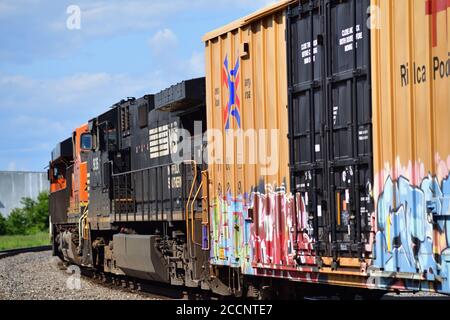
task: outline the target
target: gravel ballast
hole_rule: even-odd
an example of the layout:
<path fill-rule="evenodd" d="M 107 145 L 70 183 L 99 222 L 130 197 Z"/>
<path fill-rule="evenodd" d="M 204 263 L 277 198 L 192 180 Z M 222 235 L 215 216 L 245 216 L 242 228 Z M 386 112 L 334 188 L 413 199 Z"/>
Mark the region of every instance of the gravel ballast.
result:
<path fill-rule="evenodd" d="M 145 294 L 126 291 L 116 287 L 110 287 L 95 282 L 90 279 L 71 275 L 68 270 L 62 270 L 61 265 L 61 259 L 51 256 L 51 252 L 40 252 L 38 253 L 26 253 L 11 257 L 0 259 L 0 300 L 165 300 L 170 298 L 145 293 Z M 404 294 L 398 295 L 391 293 L 385 296 L 382 300 L 415 299 L 449 299 L 449 297 L 437 294 L 423 293 L 413 294 Z"/>
<path fill-rule="evenodd" d="M 124 291 L 116 288 L 112 288 L 96 283 L 91 280 L 84 277 L 73 276 L 65 270 L 61 270 L 61 264 L 59 259 L 51 256 L 51 252 L 42 252 L 38 253 L 26 253 L 11 257 L 0 259 L 0 300 L 159 300 L 167 298 Z"/>

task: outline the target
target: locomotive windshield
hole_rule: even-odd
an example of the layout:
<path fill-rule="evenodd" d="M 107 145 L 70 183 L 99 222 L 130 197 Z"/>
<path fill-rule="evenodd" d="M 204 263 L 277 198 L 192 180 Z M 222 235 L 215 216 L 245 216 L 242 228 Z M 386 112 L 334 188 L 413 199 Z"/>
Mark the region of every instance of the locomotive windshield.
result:
<path fill-rule="evenodd" d="M 92 135 L 90 134 L 83 134 L 81 137 L 81 149 L 84 150 L 92 150 Z"/>

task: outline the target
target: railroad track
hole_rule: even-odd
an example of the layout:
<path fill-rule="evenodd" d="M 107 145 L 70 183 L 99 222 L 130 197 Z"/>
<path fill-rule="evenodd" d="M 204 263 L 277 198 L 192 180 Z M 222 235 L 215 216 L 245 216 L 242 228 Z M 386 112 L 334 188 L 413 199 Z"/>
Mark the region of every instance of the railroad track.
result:
<path fill-rule="evenodd" d="M 79 267 L 80 269 L 82 277 L 95 283 L 108 288 L 120 290 L 127 292 L 136 293 L 144 295 L 158 296 L 166 299 L 175 300 L 218 300 L 224 298 L 206 291 L 203 291 L 197 288 L 178 287 L 163 283 L 148 281 L 127 276 L 120 276 L 102 272 L 85 267 Z M 61 260 L 61 269 L 65 270 L 71 266 L 71 264 Z"/>
<path fill-rule="evenodd" d="M 174 287 L 167 284 L 147 281 L 125 276 L 119 276 L 98 271 L 90 268 L 77 266 L 62 260 L 58 263 L 60 270 L 66 270 L 72 266 L 78 267 L 83 278 L 106 288 L 118 290 L 137 294 L 161 297 L 163 299 L 188 300 L 207 300 L 214 299 L 213 295 L 208 292 L 204 292 L 198 289 L 195 289 L 183 287 Z M 15 249 L 0 251 L 0 260 L 16 256 L 27 253 L 36 253 L 53 250 L 51 245 L 44 246 Z"/>
<path fill-rule="evenodd" d="M 0 251 L 0 259 L 3 259 L 9 257 L 15 256 L 20 254 L 27 253 L 39 252 L 48 251 L 52 249 L 52 245 L 48 245 L 46 246 L 42 246 L 26 248 L 13 249 Z"/>
<path fill-rule="evenodd" d="M 125 276 L 118 276 L 83 267 L 81 266 L 80 271 L 83 278 L 106 288 L 137 294 L 145 296 L 147 295 L 159 297 L 163 300 L 167 299 L 174 300 L 227 300 L 227 298 L 215 295 L 210 292 L 197 289 L 182 287 L 174 287 L 167 284 L 152 282 Z M 0 251 L 0 260 L 5 258 L 27 253 L 36 253 L 51 250 L 51 246 L 42 246 L 38 247 L 14 249 L 10 250 Z M 449 297 L 443 296 L 424 296 L 422 295 L 412 296 L 398 295 L 400 296 L 386 295 L 381 300 L 449 300 Z M 330 297 L 328 292 L 325 288 L 323 292 L 315 292 L 309 296 L 302 297 L 305 300 L 334 300 L 336 299 Z M 61 260 L 58 264 L 60 270 L 67 270 L 72 264 Z"/>

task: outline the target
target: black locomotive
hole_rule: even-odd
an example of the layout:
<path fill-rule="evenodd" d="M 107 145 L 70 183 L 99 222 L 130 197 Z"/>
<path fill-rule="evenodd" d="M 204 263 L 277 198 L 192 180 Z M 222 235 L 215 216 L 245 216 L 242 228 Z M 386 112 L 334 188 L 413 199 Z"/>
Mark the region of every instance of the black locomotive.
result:
<path fill-rule="evenodd" d="M 154 95 L 147 95 L 139 99 L 129 98 L 116 104 L 103 114 L 89 121 L 87 128 L 82 134 L 74 135 L 71 141 L 73 157 L 65 162 L 57 158 L 52 159 L 50 181 L 55 185 L 57 166 L 64 167 L 60 170 L 66 181 L 66 189 L 57 191 L 65 195 L 72 194 L 71 198 L 51 196 L 51 217 L 53 225 L 54 254 L 74 263 L 116 274 L 179 285 L 208 288 L 211 283 L 207 266 L 209 253 L 206 236 L 208 232 L 202 224 L 204 194 L 208 181 L 203 161 L 205 149 L 202 136 L 206 130 L 205 79 L 201 78 L 182 82 Z M 88 193 L 88 204 L 75 206 L 81 209 L 77 212 L 68 209 L 73 202 L 82 202 L 72 198 L 78 185 L 71 183 L 72 175 L 83 175 L 81 168 L 83 164 L 87 165 L 85 184 L 83 177 L 76 179 Z M 61 218 L 61 212 L 67 212 L 68 218 Z"/>

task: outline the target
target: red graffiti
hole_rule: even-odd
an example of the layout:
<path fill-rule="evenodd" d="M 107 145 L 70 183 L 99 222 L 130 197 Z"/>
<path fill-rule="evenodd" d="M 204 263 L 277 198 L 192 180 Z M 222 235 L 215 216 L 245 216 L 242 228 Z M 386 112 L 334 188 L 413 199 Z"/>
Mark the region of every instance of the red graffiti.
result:
<path fill-rule="evenodd" d="M 308 222 L 305 210 L 301 210 L 302 205 L 295 207 L 294 198 L 289 196 L 284 192 L 276 192 L 265 195 L 255 194 L 254 201 L 254 222 L 252 225 L 253 255 L 253 262 L 254 266 L 261 265 L 265 267 L 270 266 L 274 268 L 295 267 L 299 262 L 303 265 L 314 265 L 315 261 L 312 248 L 313 244 L 311 239 L 308 234 Z M 296 244 L 300 259 L 296 262 L 294 244 Z"/>
<path fill-rule="evenodd" d="M 432 16 L 432 39 L 433 47 L 437 47 L 437 17 L 439 12 L 447 11 L 447 10 L 450 6 L 450 0 L 427 0 L 426 3 L 426 14 Z"/>

